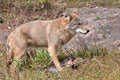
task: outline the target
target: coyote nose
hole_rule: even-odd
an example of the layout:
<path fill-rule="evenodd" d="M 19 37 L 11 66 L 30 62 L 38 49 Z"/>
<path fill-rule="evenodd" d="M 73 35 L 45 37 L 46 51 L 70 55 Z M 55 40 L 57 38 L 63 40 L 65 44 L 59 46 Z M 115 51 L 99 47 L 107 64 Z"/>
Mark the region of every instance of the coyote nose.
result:
<path fill-rule="evenodd" d="M 89 30 L 87 30 L 87 33 L 91 31 Z"/>

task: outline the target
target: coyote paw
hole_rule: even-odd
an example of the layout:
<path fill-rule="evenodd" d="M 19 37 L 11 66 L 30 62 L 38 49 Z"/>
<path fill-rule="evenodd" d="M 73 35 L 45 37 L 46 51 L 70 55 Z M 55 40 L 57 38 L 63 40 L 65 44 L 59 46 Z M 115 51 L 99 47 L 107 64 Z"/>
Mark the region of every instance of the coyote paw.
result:
<path fill-rule="evenodd" d="M 57 69 L 58 68 L 52 67 L 50 69 L 51 72 L 56 72 L 57 73 L 63 70 L 64 68 L 65 67 L 61 67 Z"/>

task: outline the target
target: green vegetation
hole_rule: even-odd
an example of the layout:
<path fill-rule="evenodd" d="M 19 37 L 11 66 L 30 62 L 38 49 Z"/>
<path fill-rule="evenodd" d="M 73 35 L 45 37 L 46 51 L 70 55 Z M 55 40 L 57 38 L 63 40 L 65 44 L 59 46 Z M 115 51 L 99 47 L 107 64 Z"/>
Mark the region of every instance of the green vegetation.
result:
<path fill-rule="evenodd" d="M 120 53 L 112 51 L 109 51 L 109 53 L 106 49 L 100 48 L 98 48 L 96 49 L 92 50 L 90 49 L 82 50 L 74 54 L 76 58 L 81 57 L 83 58 L 84 62 L 80 63 L 81 62 L 77 62 L 79 63 L 78 69 L 67 68 L 62 71 L 63 72 L 55 73 L 56 72 L 51 72 L 49 68 L 50 68 L 50 64 L 51 64 L 49 55 L 47 51 L 42 49 L 38 49 L 36 54 L 38 55 L 34 57 L 29 62 L 29 64 L 22 64 L 29 61 L 28 60 L 24 61 L 20 60 L 19 61 L 15 60 L 16 63 L 16 61 L 21 65 L 18 65 L 17 70 L 18 75 L 16 76 L 19 76 L 20 80 L 67 80 L 65 79 L 72 80 L 105 80 L 119 80 L 120 78 L 120 61 L 119 56 L 120 58 Z M 4 56 L 0 56 L 0 63 L 1 61 L 0 68 L 0 72 L 3 76 L 5 73 L 3 72 L 7 72 L 6 69 L 5 65 L 3 65 L 5 59 Z M 9 78 L 11 77 L 7 76 L 6 76 L 6 79 L 9 80 L 14 80 Z M 4 79 L 4 77 L 0 75 L 0 79 Z M 99 50 L 99 52 L 97 52 L 97 49 Z M 90 54 L 93 53 L 95 54 Z M 25 67 L 28 66 L 30 67 Z M 3 54 L 2 52 L 1 54 Z M 63 56 L 62 54 L 61 56 Z M 103 55 L 104 54 L 106 55 Z"/>
<path fill-rule="evenodd" d="M 34 58 L 33 59 L 34 63 L 36 63 L 36 65 L 39 65 L 44 68 L 46 66 L 50 65 L 51 61 L 51 59 L 47 50 L 39 49 L 37 51 L 37 56 Z"/>

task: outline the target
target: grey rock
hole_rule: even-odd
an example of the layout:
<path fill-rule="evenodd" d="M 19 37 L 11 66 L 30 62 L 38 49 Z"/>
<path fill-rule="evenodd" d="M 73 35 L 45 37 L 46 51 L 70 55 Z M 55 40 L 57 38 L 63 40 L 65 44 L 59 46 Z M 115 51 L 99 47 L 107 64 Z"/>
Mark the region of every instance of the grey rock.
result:
<path fill-rule="evenodd" d="M 120 42 L 119 44 L 120 36 L 120 8 L 111 8 L 111 9 L 100 7 L 88 8 L 90 7 L 84 7 L 76 10 L 80 11 L 79 12 L 79 15 L 84 24 L 87 25 L 90 30 L 90 31 L 87 35 L 79 34 L 79 33 L 74 36 L 75 37 L 71 39 L 63 48 L 66 48 L 68 50 L 70 49 L 75 50 L 80 49 L 84 47 L 88 47 L 92 45 L 96 45 L 101 47 L 105 47 L 109 49 L 110 49 L 114 47 L 118 48 L 119 51 L 120 49 Z M 7 37 L 9 33 L 10 32 L 0 32 L 0 44 L 5 43 Z M 71 12 L 76 9 L 72 8 L 69 8 L 68 10 L 67 8 L 67 11 Z"/>
<path fill-rule="evenodd" d="M 80 49 L 83 47 L 94 45 L 100 46 L 101 47 L 105 47 L 109 49 L 114 48 L 112 47 L 119 48 L 120 46 L 118 41 L 120 40 L 120 8 L 114 8 L 110 9 L 101 7 L 97 7 L 91 8 L 86 7 L 78 9 L 79 13 L 79 15 L 84 24 L 87 25 L 90 30 L 90 31 L 87 35 L 79 34 L 79 33 L 67 44 L 62 48 L 66 47 L 66 49 L 71 49 L 75 50 Z M 75 9 L 68 9 L 68 11 L 72 11 Z"/>

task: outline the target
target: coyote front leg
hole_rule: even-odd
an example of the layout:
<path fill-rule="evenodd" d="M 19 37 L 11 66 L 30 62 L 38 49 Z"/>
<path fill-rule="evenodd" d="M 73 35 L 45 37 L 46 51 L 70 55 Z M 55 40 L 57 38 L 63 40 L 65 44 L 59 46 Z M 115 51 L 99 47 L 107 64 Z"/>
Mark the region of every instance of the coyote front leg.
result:
<path fill-rule="evenodd" d="M 49 53 L 54 64 L 59 71 L 63 70 L 62 69 L 62 68 L 58 60 L 56 53 L 56 49 L 55 45 L 51 45 L 53 46 L 49 46 L 48 49 Z"/>

